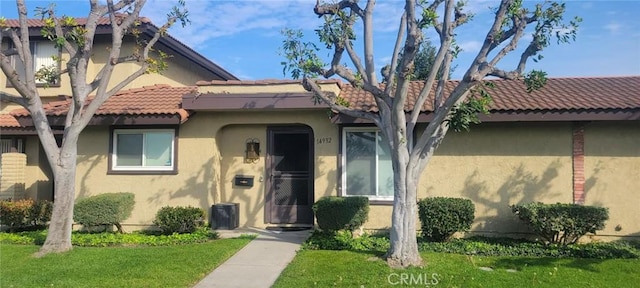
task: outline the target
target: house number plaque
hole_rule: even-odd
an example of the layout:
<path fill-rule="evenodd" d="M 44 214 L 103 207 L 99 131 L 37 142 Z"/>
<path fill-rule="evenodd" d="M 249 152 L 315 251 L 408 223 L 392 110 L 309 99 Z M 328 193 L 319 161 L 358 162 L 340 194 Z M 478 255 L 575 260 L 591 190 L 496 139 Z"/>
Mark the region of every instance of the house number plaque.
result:
<path fill-rule="evenodd" d="M 324 137 L 322 138 L 316 138 L 316 144 L 330 144 L 332 142 L 332 138 L 330 137 Z"/>

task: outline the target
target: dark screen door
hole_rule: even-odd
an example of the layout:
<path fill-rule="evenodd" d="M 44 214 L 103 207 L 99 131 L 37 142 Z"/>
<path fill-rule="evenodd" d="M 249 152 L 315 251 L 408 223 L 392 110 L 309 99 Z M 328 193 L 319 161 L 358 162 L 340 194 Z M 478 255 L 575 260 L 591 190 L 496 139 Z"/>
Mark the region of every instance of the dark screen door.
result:
<path fill-rule="evenodd" d="M 266 219 L 268 223 L 279 224 L 313 224 L 313 215 L 311 207 L 313 203 L 313 175 L 312 132 L 308 127 L 272 127 L 268 129 L 269 144 L 267 148 L 268 152 L 268 165 L 267 169 L 268 183 L 266 197 Z"/>

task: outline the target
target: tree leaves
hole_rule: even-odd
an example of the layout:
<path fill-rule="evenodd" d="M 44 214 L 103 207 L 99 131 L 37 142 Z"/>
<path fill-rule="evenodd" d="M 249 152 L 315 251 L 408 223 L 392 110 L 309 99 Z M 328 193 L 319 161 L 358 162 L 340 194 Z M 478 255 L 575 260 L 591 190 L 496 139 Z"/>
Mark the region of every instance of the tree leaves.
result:
<path fill-rule="evenodd" d="M 283 65 L 283 74 L 286 75 L 288 71 L 294 79 L 299 79 L 303 77 L 317 77 L 324 64 L 316 53 L 319 49 L 314 43 L 308 42 L 302 42 L 302 37 L 304 36 L 301 30 L 297 30 L 286 28 L 281 31 L 281 34 L 286 36 L 280 51 L 280 55 L 285 57 L 286 61 L 282 61 L 280 65 Z"/>
<path fill-rule="evenodd" d="M 456 132 L 469 131 L 471 124 L 478 124 L 481 122 L 478 116 L 481 113 L 486 115 L 490 113 L 489 108 L 493 100 L 486 88 L 493 88 L 496 86 L 491 82 L 485 82 L 477 86 L 471 91 L 472 95 L 466 101 L 459 104 L 451 110 L 449 117 L 445 122 L 450 126 L 448 127 Z"/>

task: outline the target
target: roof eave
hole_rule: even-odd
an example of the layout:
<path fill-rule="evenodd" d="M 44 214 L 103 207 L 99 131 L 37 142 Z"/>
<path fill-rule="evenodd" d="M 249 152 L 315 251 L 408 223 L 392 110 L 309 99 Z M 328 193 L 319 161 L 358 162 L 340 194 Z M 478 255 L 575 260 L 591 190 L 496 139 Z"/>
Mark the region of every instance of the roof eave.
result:
<path fill-rule="evenodd" d="M 640 108 L 634 109 L 592 109 L 570 110 L 511 110 L 493 111 L 487 115 L 479 115 L 480 122 L 561 122 L 584 121 L 636 121 L 640 120 Z M 341 114 L 335 114 L 332 118 L 332 122 L 339 124 L 362 124 L 373 123 L 370 121 Z M 429 123 L 433 118 L 433 114 L 429 111 L 420 113 L 418 118 L 418 122 L 423 123 Z"/>
<path fill-rule="evenodd" d="M 212 93 L 196 94 L 193 93 L 184 95 L 182 101 L 182 108 L 195 111 L 236 111 L 257 110 L 261 111 L 270 110 L 275 110 L 279 111 L 288 110 L 303 110 L 326 109 L 330 107 L 323 103 L 313 103 L 313 94 L 310 92 L 292 92 L 290 93 L 251 93 L 241 94 L 237 93 L 227 94 L 216 94 Z"/>

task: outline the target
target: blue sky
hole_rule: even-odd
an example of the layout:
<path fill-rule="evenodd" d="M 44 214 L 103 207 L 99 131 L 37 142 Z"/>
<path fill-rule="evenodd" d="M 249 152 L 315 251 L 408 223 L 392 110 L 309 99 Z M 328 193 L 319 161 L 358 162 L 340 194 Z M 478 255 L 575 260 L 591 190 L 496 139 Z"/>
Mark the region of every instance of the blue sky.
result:
<path fill-rule="evenodd" d="M 242 79 L 288 78 L 283 75 L 280 63 L 283 58 L 277 53 L 283 38 L 279 31 L 285 27 L 302 29 L 309 40 L 316 40 L 313 30 L 322 22 L 313 13 L 314 0 L 259 0 L 219 1 L 186 0 L 190 15 L 191 24 L 184 29 L 178 25 L 169 32 L 175 37 Z M 554 45 L 541 52 L 546 57 L 538 63 L 529 62 L 527 69 L 543 69 L 552 77 L 606 76 L 621 75 L 640 75 L 640 17 L 636 14 L 640 9 L 640 1 L 567 1 L 567 18 L 579 16 L 583 18 L 576 42 L 559 46 Z M 456 60 L 457 67 L 452 78 L 458 78 L 463 74 L 480 45 L 492 20 L 489 7 L 496 6 L 496 1 L 469 0 L 467 9 L 475 14 L 473 21 L 459 28 L 457 41 L 464 50 Z M 375 44 L 375 58 L 378 69 L 389 62 L 403 1 L 379 0 L 374 18 Z M 141 15 L 151 18 L 157 25 L 161 25 L 165 14 L 175 1 L 161 0 L 149 0 Z M 67 0 L 56 2 L 59 15 L 83 17 L 88 13 L 88 1 Z M 16 18 L 15 2 L 6 0 L 0 0 L 0 15 L 9 18 Z M 52 1 L 26 1 L 30 12 L 37 6 L 45 6 Z M 500 66 L 505 69 L 512 69 L 516 57 L 505 58 Z M 321 51 L 321 56 L 328 56 L 328 51 Z M 532 5 L 533 0 L 524 2 Z"/>

